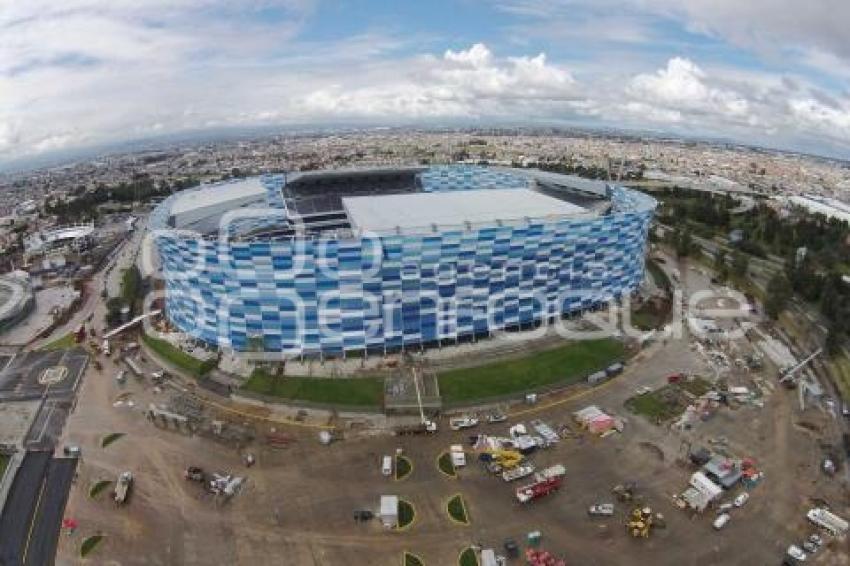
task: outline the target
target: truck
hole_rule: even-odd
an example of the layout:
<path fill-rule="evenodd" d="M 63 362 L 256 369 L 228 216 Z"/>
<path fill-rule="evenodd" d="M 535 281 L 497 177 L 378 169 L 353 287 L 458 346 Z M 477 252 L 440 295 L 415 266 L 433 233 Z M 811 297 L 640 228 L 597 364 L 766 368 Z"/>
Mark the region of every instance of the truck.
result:
<path fill-rule="evenodd" d="M 534 482 L 517 488 L 516 493 L 516 497 L 520 503 L 527 503 L 548 495 L 558 490 L 562 484 L 565 473 L 564 465 L 558 464 L 542 470 L 536 473 Z"/>
<path fill-rule="evenodd" d="M 111 349 L 110 344 L 108 339 L 107 339 L 103 341 L 101 349 L 103 353 L 107 357 L 111 355 Z"/>
<path fill-rule="evenodd" d="M 455 468 L 464 467 L 466 464 L 466 459 L 464 450 L 462 445 L 451 445 L 450 448 L 450 452 L 452 463 Z"/>
<path fill-rule="evenodd" d="M 807 512 L 807 519 L 814 524 L 824 528 L 835 536 L 839 536 L 845 534 L 850 526 L 846 520 L 836 515 L 825 508 L 813 508 Z"/>
<path fill-rule="evenodd" d="M 121 505 L 126 502 L 134 479 L 132 473 L 129 471 L 125 471 L 120 474 L 113 493 L 113 499 L 117 505 Z"/>
<path fill-rule="evenodd" d="M 511 482 L 529 476 L 534 473 L 535 469 L 534 464 L 527 464 L 521 465 L 513 469 L 503 471 L 501 475 L 503 480 L 506 482 Z"/>
<path fill-rule="evenodd" d="M 419 423 L 407 425 L 401 425 L 395 428 L 395 434 L 399 436 L 409 435 L 430 434 L 437 432 L 438 428 L 436 423 L 430 420 L 426 420 Z"/>

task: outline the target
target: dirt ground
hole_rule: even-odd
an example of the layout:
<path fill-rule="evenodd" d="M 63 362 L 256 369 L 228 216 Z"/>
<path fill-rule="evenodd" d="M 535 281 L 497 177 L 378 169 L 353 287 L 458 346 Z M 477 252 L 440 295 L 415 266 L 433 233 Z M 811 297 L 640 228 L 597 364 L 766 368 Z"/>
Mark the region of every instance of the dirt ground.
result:
<path fill-rule="evenodd" d="M 721 408 L 715 417 L 681 433 L 628 414 L 622 404 L 641 386 L 660 387 L 669 373 L 683 371 L 712 376 L 706 362 L 686 339 L 657 342 L 644 350 L 621 377 L 590 392 L 543 400 L 533 414 L 520 414 L 499 425 L 482 425 L 475 431 L 506 436 L 509 424 L 538 417 L 552 425 L 571 422 L 571 412 L 592 403 L 627 418 L 625 432 L 602 439 L 583 434 L 533 456 L 537 468 L 561 462 L 568 472 L 560 492 L 524 507 L 513 498 L 514 486 L 487 474 L 473 459 L 456 480 L 445 476 L 436 468 L 436 458 L 452 444 L 465 442 L 467 434 L 449 431 L 445 419 L 435 436 L 398 438 L 385 435 L 354 435 L 328 446 L 319 445 L 316 429 L 286 428 L 297 439 L 285 450 L 255 444 L 247 448 L 258 457 L 256 466 L 245 469 L 238 450 L 210 439 L 156 427 L 142 415 L 142 409 L 166 393 L 153 393 L 150 383 L 130 380 L 122 390 L 112 379 L 118 368 L 107 360 L 101 373 L 90 367 L 66 429 L 66 441 L 80 444 L 84 456 L 65 512 L 81 525 L 73 535 L 61 537 L 57 564 L 155 564 L 399 565 L 404 550 L 417 554 L 429 565 L 455 565 L 459 552 L 472 543 L 499 548 L 508 537 L 522 544 L 528 531 L 541 530 L 544 548 L 566 558 L 570 565 L 779 565 L 786 547 L 812 531 L 804 516 L 814 498 L 824 499 L 840 514 L 847 515 L 846 469 L 829 479 L 818 470 L 823 453 L 820 441 L 837 430 L 830 415 L 814 408 L 801 415 L 795 394 L 777 386 L 764 400 L 764 407 Z M 727 436 L 729 453 L 754 459 L 766 478 L 752 490 L 748 505 L 734 511 L 731 522 L 721 531 L 712 530 L 713 511 L 697 517 L 675 508 L 671 496 L 684 490 L 693 469 L 682 463 L 687 441 L 699 446 L 718 436 Z M 666 516 L 668 527 L 645 540 L 630 539 L 623 528 L 627 506 L 618 503 L 614 518 L 589 518 L 585 509 L 592 503 L 612 501 L 611 486 L 633 480 L 647 503 Z M 378 522 L 354 523 L 351 512 L 363 508 L 376 509 L 381 494 L 396 494 L 414 504 L 417 514 L 413 526 L 404 532 L 385 531 Z M 181 478 L 188 465 L 246 475 L 246 487 L 228 503 L 218 503 L 198 485 Z M 133 470 L 137 480 L 128 506 L 114 507 L 107 492 L 92 500 L 87 491 L 96 480 L 113 479 L 123 470 Z M 380 475 L 380 458 L 401 447 L 414 464 L 412 475 L 398 482 Z M 808 561 L 817 564 L 849 564 L 847 542 L 834 540 Z M 450 521 L 445 511 L 446 501 L 454 494 L 463 493 L 472 523 L 462 527 Z M 88 560 L 78 558 L 81 540 L 98 531 L 106 537 Z M 131 391 L 136 407 L 112 407 L 120 391 Z M 127 435 L 103 449 L 99 439 L 113 431 Z M 697 273 L 689 274 L 686 284 L 698 288 L 709 283 Z M 775 383 L 775 370 L 766 367 L 759 375 Z"/>

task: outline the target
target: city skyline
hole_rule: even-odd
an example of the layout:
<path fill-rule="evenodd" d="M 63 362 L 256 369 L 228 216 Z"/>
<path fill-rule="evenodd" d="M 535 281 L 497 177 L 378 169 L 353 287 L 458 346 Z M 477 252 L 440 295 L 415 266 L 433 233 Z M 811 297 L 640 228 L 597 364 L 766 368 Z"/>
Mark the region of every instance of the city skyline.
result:
<path fill-rule="evenodd" d="M 258 127 L 512 125 L 614 128 L 726 140 L 844 158 L 850 145 L 850 43 L 838 29 L 850 8 L 838 1 L 822 0 L 816 10 L 785 0 L 737 2 L 607 0 L 603 2 L 512 0 L 490 3 L 467 1 L 399 5 L 389 11 L 376 2 L 321 2 L 309 0 L 267 0 L 236 9 L 219 0 L 188 0 L 177 5 L 156 1 L 135 3 L 74 0 L 61 6 L 39 2 L 11 5 L 0 16 L 0 93 L 0 170 L 7 163 L 86 148 L 184 133 Z"/>

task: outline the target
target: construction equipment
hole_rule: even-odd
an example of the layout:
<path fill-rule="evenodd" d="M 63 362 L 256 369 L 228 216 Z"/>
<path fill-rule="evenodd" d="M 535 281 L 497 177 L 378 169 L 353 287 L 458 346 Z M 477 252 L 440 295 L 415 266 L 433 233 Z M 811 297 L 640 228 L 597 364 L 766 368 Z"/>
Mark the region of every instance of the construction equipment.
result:
<path fill-rule="evenodd" d="M 617 496 L 618 500 L 622 502 L 629 502 L 634 498 L 637 487 L 634 482 L 628 482 L 624 484 L 619 484 L 612 488 L 612 493 Z"/>
<path fill-rule="evenodd" d="M 523 461 L 523 455 L 519 452 L 511 450 L 495 449 L 485 449 L 479 456 L 479 460 L 487 464 L 488 470 L 492 473 L 500 473 L 505 470 L 510 470 L 516 468 Z"/>
<path fill-rule="evenodd" d="M 189 466 L 184 472 L 184 478 L 188 481 L 193 481 L 201 483 L 205 483 L 205 475 L 202 468 L 195 466 Z"/>
<path fill-rule="evenodd" d="M 631 536 L 635 538 L 649 538 L 653 525 L 653 516 L 651 508 L 647 507 L 636 507 L 631 514 L 626 525 L 628 531 Z"/>
<path fill-rule="evenodd" d="M 795 373 L 813 359 L 823 352 L 823 348 L 819 348 L 796 365 L 788 369 L 781 372 L 781 377 L 779 383 L 783 384 L 786 383 L 793 383 Z"/>
<path fill-rule="evenodd" d="M 515 495 L 520 503 L 527 503 L 548 495 L 558 490 L 562 484 L 565 473 L 565 467 L 559 464 L 543 470 L 535 474 L 535 482 L 521 487 L 517 488 Z"/>
<path fill-rule="evenodd" d="M 420 429 L 425 432 L 430 433 L 435 433 L 437 430 L 437 424 L 434 422 L 426 418 L 424 412 L 421 395 L 421 389 L 419 383 L 419 369 L 415 366 L 412 371 L 413 380 L 417 398 L 417 402 L 420 415 Z"/>
<path fill-rule="evenodd" d="M 132 473 L 126 470 L 125 472 L 121 473 L 118 479 L 113 495 L 113 499 L 117 505 L 121 505 L 126 502 L 134 479 Z"/>

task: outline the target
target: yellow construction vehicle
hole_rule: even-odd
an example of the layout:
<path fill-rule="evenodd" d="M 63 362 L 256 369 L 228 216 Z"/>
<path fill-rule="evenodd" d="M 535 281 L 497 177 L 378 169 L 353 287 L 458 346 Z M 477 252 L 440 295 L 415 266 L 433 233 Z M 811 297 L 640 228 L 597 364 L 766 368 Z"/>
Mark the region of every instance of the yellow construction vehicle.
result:
<path fill-rule="evenodd" d="M 632 512 L 626 525 L 630 535 L 635 538 L 649 538 L 653 525 L 653 517 L 652 510 L 648 507 L 636 507 Z"/>
<path fill-rule="evenodd" d="M 489 470 L 494 473 L 499 473 L 505 470 L 513 469 L 520 465 L 523 459 L 522 454 L 516 451 L 511 450 L 493 449 L 486 449 L 480 454 L 479 459 L 487 464 Z"/>

